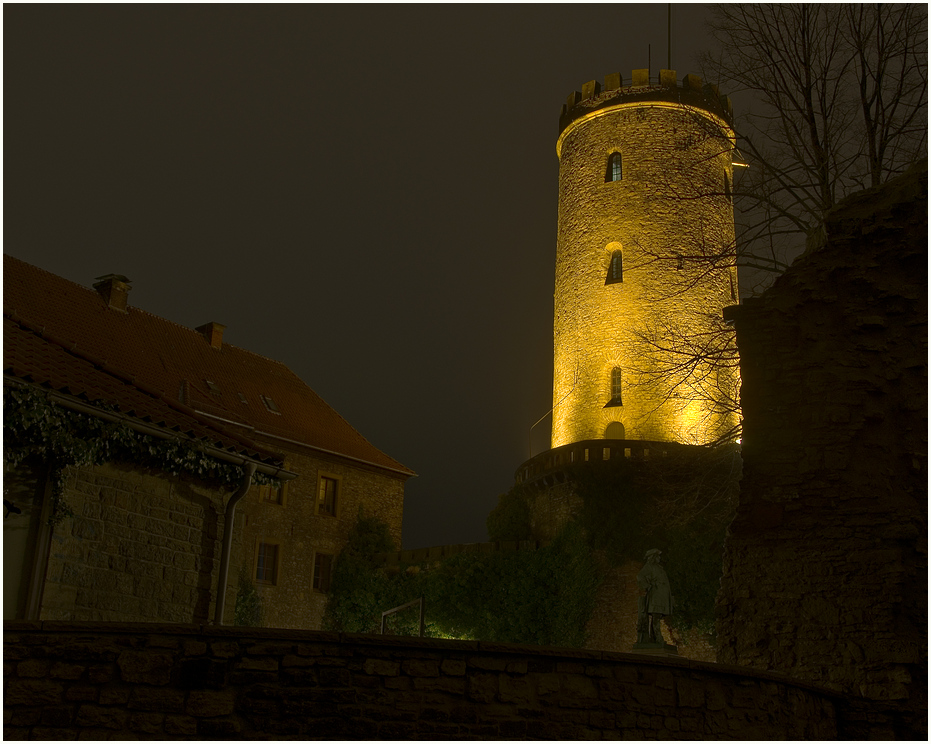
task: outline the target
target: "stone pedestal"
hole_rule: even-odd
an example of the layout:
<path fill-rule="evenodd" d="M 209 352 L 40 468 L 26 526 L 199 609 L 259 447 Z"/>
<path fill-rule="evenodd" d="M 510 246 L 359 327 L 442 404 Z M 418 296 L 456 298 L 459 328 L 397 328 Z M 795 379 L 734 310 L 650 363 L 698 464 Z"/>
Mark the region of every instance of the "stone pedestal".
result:
<path fill-rule="evenodd" d="M 634 643 L 631 653 L 666 656 L 679 658 L 677 646 L 675 645 L 663 643 Z"/>

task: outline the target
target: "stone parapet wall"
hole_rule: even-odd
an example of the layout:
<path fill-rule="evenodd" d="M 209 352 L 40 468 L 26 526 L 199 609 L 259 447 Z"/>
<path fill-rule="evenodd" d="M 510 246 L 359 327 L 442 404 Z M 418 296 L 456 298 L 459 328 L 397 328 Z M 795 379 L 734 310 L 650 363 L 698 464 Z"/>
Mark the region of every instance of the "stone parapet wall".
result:
<path fill-rule="evenodd" d="M 775 674 L 713 664 L 603 652 L 479 642 L 192 625 L 66 623 L 16 621 L 4 625 L 4 738 L 9 739 L 258 739 L 441 739 L 833 739 L 844 733 L 846 702 L 828 691 Z"/>

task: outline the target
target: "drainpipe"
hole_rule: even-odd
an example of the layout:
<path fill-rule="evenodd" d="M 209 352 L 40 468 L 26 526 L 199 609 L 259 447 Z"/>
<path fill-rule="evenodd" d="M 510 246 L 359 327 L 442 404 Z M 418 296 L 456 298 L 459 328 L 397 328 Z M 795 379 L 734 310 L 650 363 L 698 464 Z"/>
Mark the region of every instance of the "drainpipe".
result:
<path fill-rule="evenodd" d="M 234 520 L 236 504 L 248 492 L 256 467 L 255 463 L 248 462 L 243 465 L 243 479 L 238 489 L 230 498 L 227 504 L 224 521 L 224 535 L 217 589 L 217 596 L 214 621 L 214 625 L 223 625 L 223 619 L 227 590 L 227 583 L 232 542 Z"/>

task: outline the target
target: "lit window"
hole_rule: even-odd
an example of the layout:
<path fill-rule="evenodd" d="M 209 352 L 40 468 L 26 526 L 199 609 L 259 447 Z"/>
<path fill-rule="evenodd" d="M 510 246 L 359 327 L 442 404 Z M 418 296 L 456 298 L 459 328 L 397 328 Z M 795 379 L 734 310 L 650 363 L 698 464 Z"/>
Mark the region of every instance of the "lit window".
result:
<path fill-rule="evenodd" d="M 318 515 L 335 516 L 337 512 L 338 490 L 338 480 L 334 478 L 325 476 L 321 476 L 319 482 L 317 508 L 316 512 Z"/>
<path fill-rule="evenodd" d="M 255 579 L 256 583 L 276 585 L 278 576 L 278 567 L 279 545 L 271 543 L 259 542 L 257 546 L 255 566 Z"/>
<path fill-rule="evenodd" d="M 612 369 L 611 376 L 611 398 L 604 408 L 615 406 L 622 406 L 622 370 L 619 366 Z"/>
<path fill-rule="evenodd" d="M 621 153 L 615 152 L 608 157 L 605 179 L 606 182 L 618 181 L 622 180 L 622 162 Z"/>
<path fill-rule="evenodd" d="M 616 249 L 612 254 L 608 272 L 605 284 L 622 283 L 623 281 L 623 256 L 622 251 Z"/>
<path fill-rule="evenodd" d="M 321 553 L 315 553 L 313 573 L 313 590 L 320 592 L 327 593 L 330 589 L 333 559 L 333 555 Z"/>

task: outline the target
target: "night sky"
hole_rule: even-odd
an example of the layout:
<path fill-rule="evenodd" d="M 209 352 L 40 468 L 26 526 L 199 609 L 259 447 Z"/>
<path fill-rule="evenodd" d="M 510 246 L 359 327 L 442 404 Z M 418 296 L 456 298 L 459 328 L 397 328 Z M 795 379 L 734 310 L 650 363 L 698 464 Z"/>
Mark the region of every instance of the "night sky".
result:
<path fill-rule="evenodd" d="M 666 5 L 554 5 L 4 6 L 4 252 L 88 287 L 103 273 L 126 274 L 133 282 L 130 304 L 191 328 L 213 320 L 227 325 L 224 341 L 285 362 L 370 441 L 420 474 L 406 485 L 404 548 L 486 540 L 485 518 L 530 452 L 530 428 L 552 405 L 552 303 L 557 204 L 557 121 L 561 103 L 587 80 L 646 66 L 651 43 L 653 76 L 667 61 Z M 673 9 L 673 66 L 679 76 L 699 70 L 693 55 L 707 43 L 702 5 L 675 5 Z M 549 416 L 533 430 L 533 454 L 549 447 Z"/>

